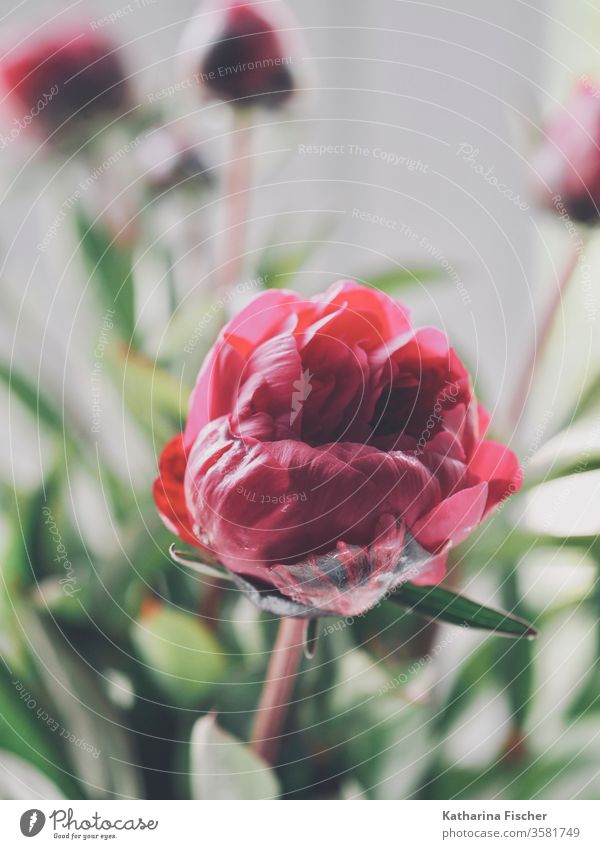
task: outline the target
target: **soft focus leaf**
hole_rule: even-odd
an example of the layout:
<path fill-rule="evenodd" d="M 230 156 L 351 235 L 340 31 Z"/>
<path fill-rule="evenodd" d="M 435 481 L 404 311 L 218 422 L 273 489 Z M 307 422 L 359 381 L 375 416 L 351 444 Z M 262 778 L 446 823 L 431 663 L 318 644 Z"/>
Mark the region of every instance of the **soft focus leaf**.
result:
<path fill-rule="evenodd" d="M 441 279 L 442 275 L 439 267 L 433 266 L 422 266 L 424 267 L 407 268 L 403 267 L 390 270 L 375 276 L 369 275 L 364 278 L 356 277 L 358 281 L 378 289 L 384 292 L 393 294 L 406 287 Z"/>
<path fill-rule="evenodd" d="M 258 276 L 263 282 L 264 288 L 290 288 L 293 284 L 293 279 L 297 274 L 312 252 L 305 247 L 295 251 L 290 251 L 282 255 L 265 257 L 259 266 L 258 272 Z"/>
<path fill-rule="evenodd" d="M 434 719 L 434 725 L 440 736 L 445 735 L 450 727 L 461 715 L 470 701 L 476 696 L 479 686 L 487 681 L 487 674 L 492 665 L 494 656 L 493 645 L 490 640 L 486 640 L 479 646 L 464 660 L 455 676 L 449 691 L 442 705 L 438 710 Z"/>
<path fill-rule="evenodd" d="M 585 471 L 590 471 L 597 467 L 600 461 L 600 429 L 598 415 L 591 415 L 574 422 L 568 427 L 552 437 L 532 456 L 527 476 L 531 482 L 551 479 L 567 474 Z"/>
<path fill-rule="evenodd" d="M 110 361 L 123 401 L 138 423 L 158 441 L 166 441 L 178 430 L 182 430 L 185 422 L 190 388 L 175 381 L 169 373 L 143 355 L 121 347 L 112 351 Z"/>
<path fill-rule="evenodd" d="M 81 658 L 63 635 L 55 632 L 52 624 L 28 613 L 24 620 L 24 625 L 35 649 L 36 668 L 44 687 L 47 702 L 41 693 L 38 699 L 43 710 L 58 727 L 54 733 L 59 734 L 74 772 L 85 787 L 91 798 L 108 798 L 115 795 L 136 798 L 140 795 L 138 776 L 131 764 L 135 762 L 128 737 L 111 705 L 95 685 L 95 674 Z"/>
<path fill-rule="evenodd" d="M 128 342 L 133 339 L 135 323 L 133 272 L 133 253 L 131 249 L 115 242 L 105 230 L 101 222 L 91 220 L 80 206 L 77 210 L 76 221 L 81 250 L 88 265 L 91 283 L 104 307 L 114 311 L 114 320 Z"/>
<path fill-rule="evenodd" d="M 442 620 L 451 623 L 490 631 L 510 637 L 534 637 L 537 633 L 533 627 L 523 620 L 508 613 L 491 609 L 454 592 L 438 586 L 430 587 L 418 587 L 407 582 L 401 588 L 390 595 L 390 600 L 429 618 Z"/>
<path fill-rule="evenodd" d="M 60 740 L 52 732 L 51 728 L 39 720 L 37 713 L 39 706 L 28 681 L 14 668 L 8 669 L 5 664 L 0 663 L 0 748 L 23 759 L 40 771 L 68 794 L 77 793 L 78 789 L 61 762 Z"/>
<path fill-rule="evenodd" d="M 530 640 L 517 640 L 507 645 L 503 643 L 499 644 L 496 651 L 496 660 L 492 667 L 505 688 L 514 722 L 517 728 L 522 729 L 532 704 L 533 684 L 533 648 Z M 503 602 L 512 610 L 525 616 L 528 612 L 520 598 L 518 590 L 516 573 L 514 568 L 509 568 L 502 584 Z"/>
<path fill-rule="evenodd" d="M 568 715 L 571 720 L 577 719 L 586 715 L 600 713 L 600 663 L 596 663 L 581 687 L 576 694 L 572 702 L 569 706 Z"/>
<path fill-rule="evenodd" d="M 0 750 L 0 799 L 27 800 L 31 799 L 52 800 L 57 800 L 65 798 L 57 786 L 42 773 L 22 758 L 8 752 Z"/>
<path fill-rule="evenodd" d="M 219 643 L 200 618 L 179 610 L 151 603 L 132 629 L 132 639 L 142 661 L 147 665 L 149 673 L 161 688 L 177 704 L 192 706 L 208 695 L 223 679 L 226 667 L 226 660 Z"/>
<path fill-rule="evenodd" d="M 268 246 L 260 258 L 257 270 L 257 276 L 265 288 L 288 288 L 294 286 L 294 279 L 308 260 L 323 244 L 336 226 L 323 217 L 317 219 L 309 236 L 300 242 L 281 244 L 281 240 L 275 233 L 269 240 Z"/>
<path fill-rule="evenodd" d="M 5 364 L 0 363 L 0 379 L 6 383 L 10 390 L 29 410 L 35 417 L 38 422 L 46 425 L 54 431 L 62 431 L 62 421 L 59 413 L 46 398 L 41 395 L 38 388 L 23 375 L 16 371 L 14 367 L 9 367 Z"/>
<path fill-rule="evenodd" d="M 210 714 L 196 721 L 192 732 L 191 747 L 191 770 L 192 798 L 199 800 L 267 800 L 277 798 L 280 792 L 277 778 L 272 769 L 246 745 L 218 727 L 216 715 Z"/>
<path fill-rule="evenodd" d="M 523 526 L 532 534 L 564 538 L 597 536 L 600 532 L 600 513 L 598 506 L 600 491 L 600 469 L 570 475 L 541 484 L 527 494 L 523 516 Z"/>

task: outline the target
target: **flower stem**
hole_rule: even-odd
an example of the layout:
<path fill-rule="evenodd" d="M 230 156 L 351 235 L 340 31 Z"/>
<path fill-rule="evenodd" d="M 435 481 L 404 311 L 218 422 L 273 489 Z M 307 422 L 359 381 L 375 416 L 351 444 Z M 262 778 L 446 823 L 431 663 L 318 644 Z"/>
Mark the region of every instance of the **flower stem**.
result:
<path fill-rule="evenodd" d="M 273 763 L 277 756 L 282 731 L 286 717 L 290 699 L 303 650 L 306 623 L 302 618 L 281 618 L 277 636 L 270 659 L 265 682 L 256 714 L 251 739 L 251 744 L 254 751 L 269 763 Z"/>
<path fill-rule="evenodd" d="M 252 128 L 250 110 L 235 109 L 235 123 L 232 134 L 232 147 L 226 174 L 224 198 L 226 216 L 223 235 L 223 260 L 218 273 L 217 288 L 220 293 L 224 293 L 238 282 L 243 270 L 251 183 L 251 146 Z"/>
<path fill-rule="evenodd" d="M 537 365 L 542 358 L 547 346 L 552 329 L 559 309 L 573 278 L 582 253 L 581 245 L 572 250 L 567 263 L 558 281 L 558 286 L 543 318 L 539 334 L 535 339 L 530 355 L 527 359 L 524 371 L 517 384 L 517 388 L 510 407 L 512 421 L 517 427 L 520 423 L 527 403 L 529 393 Z"/>

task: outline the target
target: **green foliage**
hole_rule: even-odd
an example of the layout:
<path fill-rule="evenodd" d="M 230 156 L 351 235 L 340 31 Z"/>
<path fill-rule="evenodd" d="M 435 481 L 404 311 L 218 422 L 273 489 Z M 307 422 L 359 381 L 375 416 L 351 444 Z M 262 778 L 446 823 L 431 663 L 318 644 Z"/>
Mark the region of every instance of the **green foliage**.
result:
<path fill-rule="evenodd" d="M 278 780 L 273 770 L 246 745 L 218 727 L 216 715 L 211 714 L 197 720 L 193 728 L 190 746 L 190 754 L 191 762 L 190 775 L 193 799 L 204 800 L 267 800 L 277 798 L 280 792 Z"/>
<path fill-rule="evenodd" d="M 175 609 L 163 607 L 150 602 L 148 611 L 133 625 L 131 637 L 140 659 L 163 692 L 177 704 L 191 707 L 196 706 L 221 682 L 226 666 L 226 658 L 217 640 L 198 617 Z"/>
<path fill-rule="evenodd" d="M 471 600 L 459 594 L 438 586 L 430 587 L 419 587 L 408 582 L 390 596 L 390 600 L 424 616 L 458 625 L 492 631 L 502 635 L 517 638 L 521 637 L 534 638 L 537 632 L 531 625 L 510 613 L 494 610 Z"/>
<path fill-rule="evenodd" d="M 79 243 L 83 258 L 88 268 L 90 284 L 104 309 L 109 311 L 127 344 L 134 341 L 135 313 L 133 271 L 133 252 L 131 247 L 117 242 L 107 231 L 101 222 L 91 220 L 80 205 L 76 211 L 76 225 Z"/>

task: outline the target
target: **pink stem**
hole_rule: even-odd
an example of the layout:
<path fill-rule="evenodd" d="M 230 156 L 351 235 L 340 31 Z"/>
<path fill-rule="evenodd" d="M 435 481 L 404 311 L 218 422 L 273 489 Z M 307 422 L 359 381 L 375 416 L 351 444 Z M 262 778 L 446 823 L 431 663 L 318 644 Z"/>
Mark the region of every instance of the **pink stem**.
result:
<path fill-rule="evenodd" d="M 581 249 L 574 249 L 560 277 L 558 286 L 550 303 L 542 322 L 539 334 L 535 338 L 532 350 L 523 373 L 517 385 L 517 389 L 510 407 L 512 421 L 518 425 L 524 412 L 537 365 L 542 358 L 547 346 L 558 311 L 572 280 L 581 255 Z"/>
<path fill-rule="evenodd" d="M 255 718 L 251 739 L 251 744 L 254 751 L 269 763 L 273 763 L 277 756 L 280 739 L 303 649 L 306 623 L 302 618 L 281 618 L 279 629 L 270 659 L 264 686 Z"/>
<path fill-rule="evenodd" d="M 224 246 L 222 263 L 218 273 L 217 289 L 222 294 L 238 282 L 243 270 L 251 181 L 251 125 L 247 110 L 236 110 L 236 121 L 232 137 L 231 158 L 227 169 L 224 201 L 226 209 L 226 220 L 224 226 L 223 240 Z"/>

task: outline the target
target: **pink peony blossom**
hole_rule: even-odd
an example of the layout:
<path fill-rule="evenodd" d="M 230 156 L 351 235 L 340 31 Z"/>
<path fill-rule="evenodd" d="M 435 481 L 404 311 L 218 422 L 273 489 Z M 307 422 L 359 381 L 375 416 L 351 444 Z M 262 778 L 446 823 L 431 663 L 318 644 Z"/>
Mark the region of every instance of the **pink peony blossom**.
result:
<path fill-rule="evenodd" d="M 443 579 L 448 550 L 465 539 L 499 502 L 520 488 L 521 472 L 516 456 L 503 445 L 484 438 L 488 416 L 474 396 L 470 377 L 442 331 L 432 328 L 412 328 L 407 310 L 384 293 L 344 280 L 321 296 L 306 300 L 292 291 L 273 290 L 262 293 L 226 325 L 202 367 L 192 398 L 185 432 L 170 442 L 163 451 L 153 495 L 167 527 L 233 572 L 275 587 L 284 596 L 315 610 L 352 615 L 367 609 L 402 582 L 432 585 Z"/>

